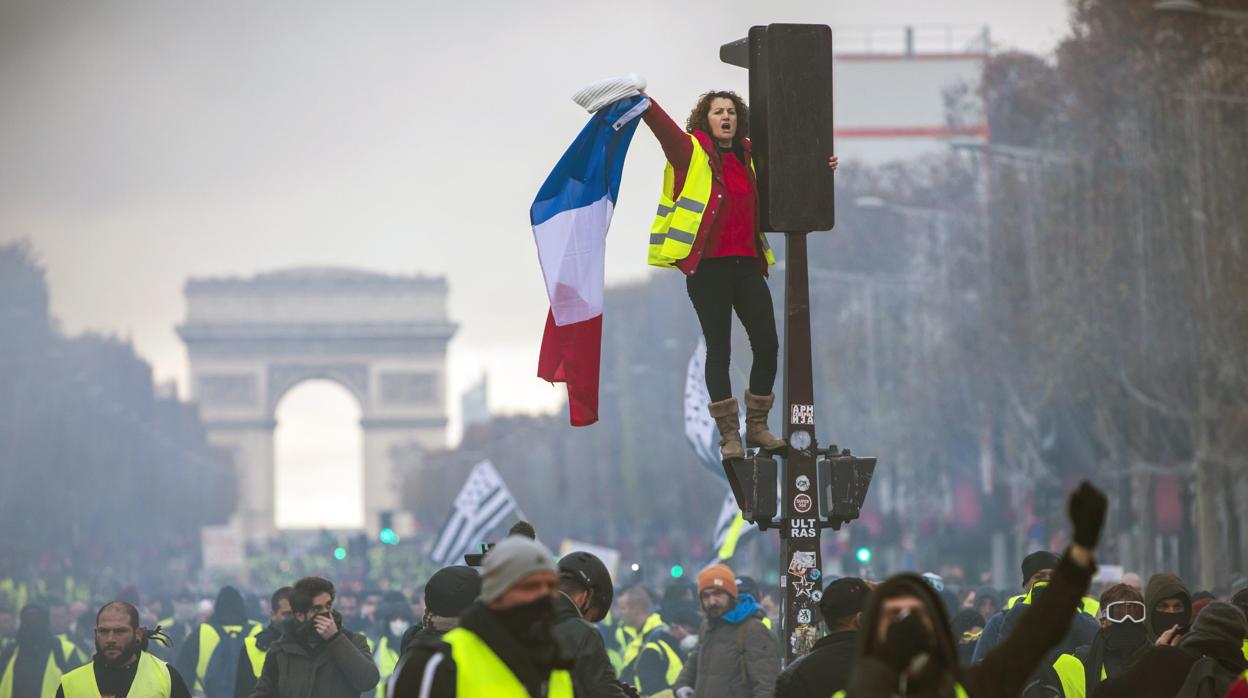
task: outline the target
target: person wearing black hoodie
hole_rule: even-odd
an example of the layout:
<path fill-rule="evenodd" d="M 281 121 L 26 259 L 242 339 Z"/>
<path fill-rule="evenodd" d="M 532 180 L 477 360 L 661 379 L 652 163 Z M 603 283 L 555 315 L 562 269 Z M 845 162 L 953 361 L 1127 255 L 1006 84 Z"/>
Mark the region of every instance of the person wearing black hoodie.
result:
<path fill-rule="evenodd" d="M 915 574 L 898 574 L 881 583 L 869 598 L 850 686 L 842 695 L 852 698 L 875 698 L 894 695 L 927 698 L 997 698 L 1017 695 L 1049 649 L 1061 641 L 1096 569 L 1092 554 L 1098 541 L 1108 504 L 1104 495 L 1085 481 L 1069 498 L 1068 513 L 1073 526 L 1073 542 L 1055 568 L 1048 587 L 1021 618 L 1018 628 L 974 667 L 961 667 L 944 603 L 927 582 Z"/>
<path fill-rule="evenodd" d="M 234 694 L 237 664 L 235 660 L 243 639 L 261 631 L 259 624 L 248 619 L 242 594 L 234 587 L 228 585 L 221 588 L 214 603 L 212 615 L 190 635 L 182 646 L 174 663 L 175 668 L 187 681 L 193 693 L 211 698 L 227 698 Z M 214 667 L 213 656 L 223 654 L 217 651 L 226 641 L 236 648 L 228 651 L 228 660 L 222 659 L 218 664 L 229 669 L 220 672 L 219 680 L 215 674 L 208 682 L 211 686 L 204 685 L 210 669 Z"/>
<path fill-rule="evenodd" d="M 1123 584 L 1117 584 L 1105 589 L 1099 600 L 1099 616 L 1100 629 L 1090 644 L 1079 647 L 1073 653 L 1063 654 L 1050 666 L 1045 668 L 1024 694 L 1024 698 L 1055 696 L 1066 698 L 1089 698 L 1098 695 L 1099 684 L 1106 678 L 1120 675 L 1131 669 L 1151 647 L 1145 624 L 1146 608 L 1143 597 L 1136 588 Z"/>
<path fill-rule="evenodd" d="M 1161 573 L 1150 576 L 1145 588 L 1144 599 L 1147 610 L 1147 628 L 1150 642 L 1155 642 L 1164 633 L 1171 630 L 1180 635 L 1186 633 L 1192 622 L 1192 601 L 1190 592 L 1183 581 L 1175 574 Z"/>
<path fill-rule="evenodd" d="M 1248 667 L 1248 660 L 1242 655 L 1242 642 L 1248 631 L 1248 621 L 1240 610 L 1230 604 L 1217 602 L 1208 605 L 1196 619 L 1188 633 L 1180 635 L 1173 630 L 1167 630 L 1159 637 L 1157 646 L 1150 648 L 1129 672 L 1107 680 L 1100 685 L 1096 698 L 1171 698 L 1177 695 L 1221 698 Z"/>
<path fill-rule="evenodd" d="M 774 698 L 789 698 L 826 697 L 829 693 L 844 689 L 848 684 L 862 623 L 863 613 L 870 590 L 864 580 L 854 577 L 843 577 L 828 584 L 823 591 L 819 604 L 820 613 L 828 628 L 828 634 L 817 641 L 809 652 L 785 668 L 777 677 Z"/>
<path fill-rule="evenodd" d="M 285 586 L 275 591 L 271 596 L 269 625 L 258 634 L 247 637 L 239 655 L 235 686 L 235 698 L 249 698 L 262 671 L 265 658 L 270 646 L 280 638 L 282 624 L 292 616 L 290 598 L 294 588 Z"/>

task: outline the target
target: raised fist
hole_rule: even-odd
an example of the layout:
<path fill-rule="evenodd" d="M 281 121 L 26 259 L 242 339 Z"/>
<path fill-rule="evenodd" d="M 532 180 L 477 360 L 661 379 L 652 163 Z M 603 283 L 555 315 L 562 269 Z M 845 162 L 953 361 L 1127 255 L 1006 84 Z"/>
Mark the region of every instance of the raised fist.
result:
<path fill-rule="evenodd" d="M 1106 495 L 1084 480 L 1069 497 L 1068 510 L 1073 527 L 1073 536 L 1074 542 L 1089 549 L 1095 549 L 1104 523 L 1108 502 Z"/>

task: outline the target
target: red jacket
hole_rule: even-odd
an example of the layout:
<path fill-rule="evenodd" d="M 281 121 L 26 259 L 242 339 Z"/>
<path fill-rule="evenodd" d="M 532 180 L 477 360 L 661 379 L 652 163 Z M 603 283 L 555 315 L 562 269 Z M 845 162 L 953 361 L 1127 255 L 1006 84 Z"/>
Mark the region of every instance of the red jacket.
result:
<path fill-rule="evenodd" d="M 686 258 L 676 261 L 676 267 L 688 276 L 694 274 L 698 264 L 717 238 L 726 216 L 717 215 L 727 194 L 720 154 L 712 138 L 705 132 L 697 131 L 692 134 L 697 138 L 702 148 L 708 155 L 712 171 L 712 184 L 710 197 L 690 253 Z M 666 158 L 674 170 L 674 195 L 679 193 L 683 187 L 693 150 L 689 135 L 651 98 L 651 105 L 643 115 L 643 119 L 659 141 Z M 751 141 L 743 137 L 742 142 L 746 167 L 755 199 L 755 241 L 756 259 L 763 276 L 768 275 L 768 264 L 762 252 L 765 248 L 765 241 L 760 227 L 756 176 L 748 165 L 751 155 Z"/>

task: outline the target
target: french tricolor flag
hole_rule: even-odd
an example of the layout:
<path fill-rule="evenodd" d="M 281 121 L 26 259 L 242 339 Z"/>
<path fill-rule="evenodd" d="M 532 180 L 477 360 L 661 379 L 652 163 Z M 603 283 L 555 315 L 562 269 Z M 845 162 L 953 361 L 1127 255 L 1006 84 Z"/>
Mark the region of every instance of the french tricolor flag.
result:
<path fill-rule="evenodd" d="M 624 160 L 640 116 L 649 106 L 649 100 L 641 95 L 617 100 L 597 111 L 564 154 L 539 191 L 529 212 L 550 305 L 538 363 L 538 376 L 550 382 L 566 382 L 572 426 L 586 426 L 597 422 L 605 266 L 606 237 L 619 189 Z"/>

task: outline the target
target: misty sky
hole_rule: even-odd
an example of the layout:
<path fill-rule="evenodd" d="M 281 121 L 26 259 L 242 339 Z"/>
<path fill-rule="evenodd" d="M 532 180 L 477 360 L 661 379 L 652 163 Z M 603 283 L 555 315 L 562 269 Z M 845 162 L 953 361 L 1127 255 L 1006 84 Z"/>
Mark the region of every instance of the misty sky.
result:
<path fill-rule="evenodd" d="M 173 328 L 184 316 L 183 284 L 188 276 L 239 275 L 298 265 L 346 265 L 391 272 L 445 274 L 450 282 L 450 315 L 462 328 L 451 346 L 450 410 L 458 412 L 458 393 L 485 369 L 491 374 L 491 407 L 501 411 L 547 410 L 561 403 L 563 392 L 533 377 L 547 303 L 526 214 L 541 180 L 588 117 L 568 99 L 573 90 L 594 79 L 636 71 L 649 79 L 649 92 L 681 119 L 700 91 L 721 86 L 747 92 L 746 73 L 718 61 L 719 44 L 745 35 L 750 25 L 781 21 L 857 25 L 948 24 L 989 26 L 996 45 L 1048 53 L 1067 29 L 1065 0 L 849 0 L 676 2 L 505 1 L 449 2 L 0 1 L 0 163 L 0 242 L 28 238 L 48 269 L 54 312 L 69 333 L 92 329 L 130 337 L 161 378 L 185 382 L 186 354 Z M 661 179 L 661 152 L 644 127 L 633 142 L 608 249 L 608 281 L 645 275 L 645 239 Z"/>

